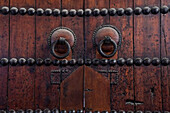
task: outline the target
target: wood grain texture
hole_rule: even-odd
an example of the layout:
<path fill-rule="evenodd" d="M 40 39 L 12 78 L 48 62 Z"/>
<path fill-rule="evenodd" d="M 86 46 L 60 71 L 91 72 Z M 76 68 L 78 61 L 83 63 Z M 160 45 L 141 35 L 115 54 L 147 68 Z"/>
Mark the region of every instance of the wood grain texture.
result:
<path fill-rule="evenodd" d="M 83 26 L 83 17 L 80 17 L 76 16 L 72 17 L 68 16 L 69 17 L 62 17 L 62 26 L 65 27 L 66 27 L 72 30 L 76 36 L 75 46 L 68 57 L 65 59 L 71 60 L 69 59 L 74 59 L 78 60 L 79 59 L 83 59 L 84 55 L 84 34 L 83 29 L 84 31 Z M 77 0 L 79 1 L 73 0 L 66 0 L 62 1 L 62 9 L 66 9 L 71 10 L 69 9 L 74 9 L 78 10 L 79 9 L 83 9 L 83 0 Z M 77 66 L 69 66 L 65 67 L 61 67 L 64 69 L 68 69 L 69 71 L 70 72 L 66 74 L 62 73 L 62 80 L 63 80 L 67 77 L 77 68 L 79 67 Z"/>
<path fill-rule="evenodd" d="M 35 68 L 34 66 L 30 67 L 26 66 L 10 66 L 9 69 L 8 91 L 8 105 L 9 109 L 21 109 L 34 108 L 34 79 L 35 75 L 34 70 L 35 72 Z M 10 18 L 10 58 L 17 58 L 17 59 L 22 57 L 25 58 L 35 58 L 35 17 L 26 15 L 25 16 L 17 15 L 11 15 Z M 35 7 L 35 2 L 31 0 L 20 1 L 16 0 L 10 0 L 10 7 L 23 7 L 27 8 L 31 7 Z"/>
<path fill-rule="evenodd" d="M 8 58 L 9 53 L 8 55 L 9 41 L 9 15 L 0 15 L 0 22 L 1 20 L 0 27 L 0 46 L 1 44 L 0 49 L 0 58 L 4 58 L 6 57 Z M 1 66 L 0 67 L 0 109 L 7 109 L 7 84 L 8 70 L 8 66 L 5 67 Z M 0 6 L 9 6 L 9 0 L 1 0 L 0 2 Z"/>
<path fill-rule="evenodd" d="M 106 77 L 97 72 L 91 68 L 86 66 L 85 67 L 84 77 L 85 79 L 85 104 L 86 110 L 99 111 L 104 111 L 104 110 L 108 111 L 112 110 L 110 108 L 110 82 L 109 78 Z"/>
<path fill-rule="evenodd" d="M 168 13 L 169 14 L 161 15 L 161 55 L 162 59 L 164 57 L 170 58 L 170 21 L 169 23 L 170 14 Z M 169 108 L 170 104 L 170 66 L 163 67 L 163 65 L 161 69 L 162 79 L 162 91 L 163 101 L 162 99 L 163 107 L 163 111 L 170 111 L 170 106 Z M 170 4 L 169 0 L 162 0 L 161 5 L 161 6 L 165 5 L 170 6 Z"/>
<path fill-rule="evenodd" d="M 123 109 L 126 110 L 134 110 L 134 102 L 133 104 L 134 98 L 133 79 L 133 65 L 132 67 L 124 66 L 121 67 L 117 66 L 114 67 L 111 67 L 111 69 L 116 70 L 119 72 L 116 74 L 110 74 L 111 82 L 115 84 L 111 85 L 111 108 L 117 110 Z M 110 16 L 110 24 L 116 27 L 120 32 L 122 36 L 122 42 L 121 46 L 118 51 L 113 58 L 115 59 L 122 58 L 126 59 L 129 58 L 133 58 L 133 15 L 131 16 L 125 16 L 127 15 L 120 16 L 114 15 L 116 16 Z M 133 0 L 120 0 L 116 1 L 114 0 L 110 0 L 110 8 L 124 8 L 133 7 Z"/>
<path fill-rule="evenodd" d="M 68 111 L 73 109 L 76 110 L 83 109 L 83 96 L 84 80 L 83 82 L 84 78 L 83 76 L 84 71 L 83 70 L 84 66 L 81 66 L 72 73 L 71 74 L 71 75 L 64 80 L 61 84 L 61 90 L 59 91 L 61 91 L 60 95 L 61 93 L 60 102 L 60 110 L 66 110 Z"/>
<path fill-rule="evenodd" d="M 100 16 L 94 17 L 96 16 L 85 17 L 85 21 L 84 25 L 85 31 L 85 51 L 85 59 L 102 59 L 105 57 L 103 57 L 98 53 L 97 49 L 97 45 L 94 46 L 93 41 L 93 34 L 96 29 L 102 25 L 106 25 L 109 24 L 109 17 L 108 15 L 106 16 Z M 110 110 L 110 108 L 108 108 L 108 103 L 106 103 L 106 106 L 101 106 L 103 99 L 100 98 L 100 96 L 96 96 L 94 101 L 91 96 L 94 95 L 100 95 L 94 90 L 93 90 L 89 92 L 87 90 L 85 93 L 85 109 L 87 110 L 92 109 L 93 111 L 98 109 L 102 110 L 107 109 L 105 110 Z M 99 0 L 101 1 L 95 0 L 85 0 L 85 9 L 88 8 L 92 9 L 93 10 L 96 8 L 100 9 L 105 8 L 109 8 L 109 0 Z M 91 76 L 88 75 L 93 75 L 93 76 L 97 73 L 96 72 L 94 72 L 100 70 L 107 70 L 107 66 L 100 66 L 102 65 L 95 66 L 91 65 L 90 67 L 96 71 L 93 71 L 89 71 L 89 73 L 85 73 L 85 79 L 85 83 L 89 79 L 90 80 L 91 80 L 94 78 Z M 97 82 L 91 83 L 93 82 L 88 82 L 88 86 L 93 85 L 91 86 L 96 86 L 98 85 Z M 102 75 L 108 77 L 108 74 L 106 73 L 101 73 Z M 88 68 L 85 68 L 85 72 L 88 71 Z M 108 92 L 104 91 L 103 94 L 105 94 Z M 86 83 L 85 84 L 85 88 L 86 87 Z M 86 78 L 86 77 L 90 77 L 88 78 Z M 107 100 L 106 97 L 105 99 Z M 96 99 L 96 104 L 95 102 Z M 105 84 L 107 84 L 106 82 Z M 109 95 L 108 96 L 109 98 Z"/>
<path fill-rule="evenodd" d="M 50 83 L 51 79 L 50 80 L 51 70 L 55 70 L 59 68 L 58 67 L 52 66 L 44 66 L 38 67 L 37 65 L 36 69 L 35 86 L 35 107 L 38 108 L 43 109 L 47 108 L 51 109 L 55 108 L 59 108 L 59 85 L 53 85 Z M 59 17 L 49 16 L 36 16 L 36 58 L 40 58 L 44 59 L 47 58 L 56 59 L 51 55 L 50 50 L 50 48 L 47 43 L 47 39 L 49 36 L 52 30 L 60 26 L 61 24 L 61 20 L 59 15 Z M 60 0 L 40 0 L 36 0 L 36 8 L 42 8 L 45 10 L 46 8 L 50 8 L 52 9 L 56 8 L 60 9 L 61 4 Z M 60 76 L 60 74 L 57 75 Z"/>
<path fill-rule="evenodd" d="M 139 67 L 135 66 L 134 71 L 135 81 L 134 86 L 135 84 L 135 101 L 139 101 L 143 104 L 137 105 L 136 106 L 136 110 L 152 110 L 150 111 L 158 110 L 162 110 L 162 106 L 161 87 L 161 77 L 160 66 L 154 67 L 156 66 L 141 66 Z M 134 19 L 134 58 L 140 57 L 141 58 L 147 57 L 151 58 L 156 57 L 160 58 L 160 16 L 159 14 L 155 15 L 149 14 L 151 15 L 145 15 L 135 16 Z M 161 1 L 157 0 L 144 1 L 142 0 L 135 0 L 134 2 L 135 7 L 154 6 L 159 6 Z"/>

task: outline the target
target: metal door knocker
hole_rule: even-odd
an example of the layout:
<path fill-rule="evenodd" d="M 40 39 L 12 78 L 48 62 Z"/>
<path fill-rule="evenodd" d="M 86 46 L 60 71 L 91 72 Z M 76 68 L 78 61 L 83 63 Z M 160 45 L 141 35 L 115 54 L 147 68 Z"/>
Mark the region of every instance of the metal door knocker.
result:
<path fill-rule="evenodd" d="M 112 40 L 110 36 L 105 36 L 105 38 L 99 42 L 98 46 L 98 50 L 100 54 L 104 57 L 109 58 L 113 56 L 114 56 L 115 52 L 116 54 L 117 48 L 117 44 L 113 39 Z M 104 43 L 107 44 L 111 43 L 112 44 L 114 48 L 112 52 L 110 54 L 106 54 L 102 49 L 102 46 Z"/>
<path fill-rule="evenodd" d="M 103 25 L 99 27 L 98 27 L 95 31 L 93 35 L 93 44 L 95 48 L 97 45 L 97 50 L 98 52 L 102 57 L 109 58 L 113 56 L 114 56 L 118 49 L 119 47 L 120 49 L 121 43 L 122 38 L 120 33 L 118 29 L 115 27 L 111 25 Z"/>
<path fill-rule="evenodd" d="M 62 59 L 67 57 L 73 49 L 76 43 L 76 37 L 73 31 L 68 28 L 64 27 L 59 27 L 55 29 L 51 32 L 51 33 L 48 39 L 48 44 L 51 50 L 51 54 L 55 57 L 59 59 Z"/>

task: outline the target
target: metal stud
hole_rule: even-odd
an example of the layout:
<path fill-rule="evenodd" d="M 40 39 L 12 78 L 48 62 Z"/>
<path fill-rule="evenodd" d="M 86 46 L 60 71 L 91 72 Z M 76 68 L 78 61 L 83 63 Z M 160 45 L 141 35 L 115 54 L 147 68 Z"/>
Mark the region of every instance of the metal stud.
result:
<path fill-rule="evenodd" d="M 144 113 L 141 111 L 136 111 L 136 113 Z"/>
<path fill-rule="evenodd" d="M 68 64 L 68 60 L 67 59 L 63 59 L 62 61 L 61 59 L 61 64 L 62 66 L 66 66 Z"/>
<path fill-rule="evenodd" d="M 111 110 L 111 112 L 109 113 L 117 113 L 117 111 L 115 110 Z"/>
<path fill-rule="evenodd" d="M 100 62 L 99 63 L 99 59 L 93 59 L 92 64 L 93 62 L 93 65 L 97 66 Z"/>
<path fill-rule="evenodd" d="M 86 59 L 85 61 L 85 65 L 90 66 L 92 62 L 91 59 Z"/>
<path fill-rule="evenodd" d="M 6 113 L 6 111 L 4 110 L 0 110 L 0 113 Z"/>
<path fill-rule="evenodd" d="M 116 12 L 118 16 L 120 16 L 124 15 L 124 9 L 122 8 L 118 8 Z"/>
<path fill-rule="evenodd" d="M 86 110 L 85 113 L 94 113 L 90 110 Z"/>
<path fill-rule="evenodd" d="M 100 113 L 110 113 L 107 111 L 103 111 Z"/>
<path fill-rule="evenodd" d="M 33 113 L 35 112 L 31 109 L 27 109 L 26 112 L 27 113 Z"/>
<path fill-rule="evenodd" d="M 101 59 L 100 62 L 101 65 L 104 66 L 108 64 L 108 59 Z"/>
<path fill-rule="evenodd" d="M 47 108 L 43 110 L 45 111 L 42 113 L 51 113 L 51 111 Z"/>
<path fill-rule="evenodd" d="M 82 59 L 78 59 L 77 62 L 79 66 L 83 65 L 84 64 L 84 60 Z"/>
<path fill-rule="evenodd" d="M 134 11 L 135 16 L 136 15 L 140 15 L 142 13 L 142 9 L 140 7 L 136 7 Z"/>
<path fill-rule="evenodd" d="M 131 8 L 126 8 L 124 13 L 128 16 L 132 15 L 133 11 L 133 9 Z"/>
<path fill-rule="evenodd" d="M 20 58 L 19 61 L 18 61 L 21 66 L 25 65 L 26 63 L 26 59 L 24 58 Z"/>
<path fill-rule="evenodd" d="M 120 58 L 117 60 L 117 64 L 120 66 L 123 66 L 125 63 L 125 59 L 124 58 Z"/>
<path fill-rule="evenodd" d="M 28 15 L 32 16 L 33 15 L 35 14 L 35 9 L 33 8 L 29 8 L 28 11 Z"/>
<path fill-rule="evenodd" d="M 109 10 L 109 14 L 110 16 L 114 16 L 116 13 L 116 9 L 114 8 L 110 8 Z"/>
<path fill-rule="evenodd" d="M 31 66 L 35 64 L 35 60 L 32 58 L 28 58 L 27 61 L 28 65 Z"/>
<path fill-rule="evenodd" d="M 69 62 L 70 65 L 72 66 L 76 64 L 76 60 L 75 59 L 71 59 Z"/>
<path fill-rule="evenodd" d="M 60 113 L 67 113 L 67 111 L 65 110 L 61 110 Z"/>
<path fill-rule="evenodd" d="M 145 111 L 145 113 L 152 113 L 152 111 Z"/>
<path fill-rule="evenodd" d="M 36 60 L 36 64 L 39 66 L 43 65 L 44 62 L 43 59 L 39 58 L 37 59 Z"/>
<path fill-rule="evenodd" d="M 55 107 L 52 111 L 52 113 L 59 113 L 59 110 L 56 108 Z"/>
<path fill-rule="evenodd" d="M 126 60 L 126 65 L 128 66 L 132 66 L 133 64 L 133 59 L 129 58 Z"/>
<path fill-rule="evenodd" d="M 81 17 L 85 14 L 84 13 L 83 9 L 78 9 L 77 11 L 77 15 L 80 17 Z"/>
<path fill-rule="evenodd" d="M 110 65 L 112 66 L 116 65 L 117 61 L 114 59 L 110 59 L 109 62 Z"/>
<path fill-rule="evenodd" d="M 170 62 L 168 58 L 162 58 L 161 63 L 164 67 L 165 66 L 169 65 L 169 61 Z"/>
<path fill-rule="evenodd" d="M 74 9 L 70 9 L 69 14 L 71 17 L 77 16 L 76 15 L 76 10 Z"/>
<path fill-rule="evenodd" d="M 163 113 L 170 113 L 169 111 L 163 111 Z"/>
<path fill-rule="evenodd" d="M 145 66 L 149 66 L 151 63 L 151 59 L 149 58 L 144 58 L 143 63 Z"/>
<path fill-rule="evenodd" d="M 162 6 L 161 9 L 161 13 L 164 14 L 168 13 L 169 9 L 169 7 L 167 6 Z"/>
<path fill-rule="evenodd" d="M 52 14 L 52 10 L 49 8 L 45 9 L 45 12 L 44 12 L 46 16 L 50 16 Z"/>
<path fill-rule="evenodd" d="M 151 8 L 151 13 L 154 14 L 158 14 L 160 10 L 159 7 L 155 6 Z"/>
<path fill-rule="evenodd" d="M 12 109 L 11 109 L 7 112 L 10 113 L 16 113 L 16 111 Z"/>
<path fill-rule="evenodd" d="M 149 7 L 144 7 L 142 11 L 143 14 L 147 15 L 151 12 L 151 8 Z"/>
<path fill-rule="evenodd" d="M 6 66 L 8 63 L 8 59 L 6 58 L 2 58 L 0 61 L 0 62 L 2 66 Z"/>
<path fill-rule="evenodd" d="M 25 15 L 27 11 L 25 8 L 21 8 L 20 7 L 19 12 L 21 15 Z"/>
<path fill-rule="evenodd" d="M 77 110 L 77 113 L 84 113 L 84 111 L 82 110 Z"/>
<path fill-rule="evenodd" d="M 54 66 L 58 66 L 60 63 L 60 61 L 56 59 L 54 61 L 53 59 L 53 64 Z"/>
<path fill-rule="evenodd" d="M 47 66 L 50 66 L 52 62 L 53 61 L 49 58 L 47 58 L 44 60 L 44 64 Z"/>
<path fill-rule="evenodd" d="M 73 110 L 71 110 L 67 113 L 75 113 L 77 111 Z"/>
<path fill-rule="evenodd" d="M 137 58 L 134 60 L 134 64 L 137 66 L 143 65 L 142 64 L 142 59 L 141 58 Z"/>
<path fill-rule="evenodd" d="M 24 110 L 21 109 L 16 112 L 18 113 L 24 113 Z"/>
<path fill-rule="evenodd" d="M 10 10 L 10 11 L 12 15 L 16 15 L 18 12 L 18 8 L 14 7 L 13 6 Z"/>
<path fill-rule="evenodd" d="M 5 6 L 1 8 L 2 15 L 3 14 L 5 15 L 9 13 L 9 8 Z"/>
<path fill-rule="evenodd" d="M 152 61 L 152 65 L 156 66 L 160 64 L 160 62 L 159 58 L 153 58 Z"/>
<path fill-rule="evenodd" d="M 127 111 L 127 113 L 135 113 L 132 111 Z"/>
<path fill-rule="evenodd" d="M 10 62 L 11 66 L 16 66 L 18 62 L 16 58 L 12 58 L 11 60 L 10 58 Z"/>
<path fill-rule="evenodd" d="M 63 9 L 61 13 L 61 15 L 65 17 L 68 16 L 68 10 L 67 9 Z"/>
<path fill-rule="evenodd" d="M 127 113 L 123 110 L 119 110 L 118 113 Z"/>
<path fill-rule="evenodd" d="M 100 113 L 100 111 L 94 111 L 94 113 Z"/>
<path fill-rule="evenodd" d="M 100 14 L 100 10 L 96 8 L 97 9 L 94 9 L 92 13 L 94 17 L 95 16 L 98 16 Z"/>
<path fill-rule="evenodd" d="M 85 16 L 90 16 L 92 12 L 91 9 L 85 9 Z"/>
<path fill-rule="evenodd" d="M 36 109 L 35 112 L 36 113 L 42 113 L 44 112 L 40 109 Z"/>
<path fill-rule="evenodd" d="M 106 16 L 108 14 L 108 10 L 106 8 L 102 8 L 104 9 L 101 9 L 100 13 L 102 16 Z"/>
<path fill-rule="evenodd" d="M 36 12 L 38 16 L 42 16 L 44 14 L 44 10 L 42 8 L 38 8 Z"/>
<path fill-rule="evenodd" d="M 59 16 L 60 14 L 60 10 L 58 9 L 54 9 L 53 12 L 54 17 L 55 16 Z"/>
<path fill-rule="evenodd" d="M 161 113 L 161 111 L 155 111 L 152 113 Z"/>

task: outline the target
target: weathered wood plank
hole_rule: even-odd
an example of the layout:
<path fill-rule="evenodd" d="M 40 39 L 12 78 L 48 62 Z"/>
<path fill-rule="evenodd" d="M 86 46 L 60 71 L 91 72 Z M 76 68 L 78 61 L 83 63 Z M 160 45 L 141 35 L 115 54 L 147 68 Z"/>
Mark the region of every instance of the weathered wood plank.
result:
<path fill-rule="evenodd" d="M 0 49 L 0 58 L 8 58 L 9 53 L 8 55 L 9 41 L 9 15 L 2 15 L 1 13 L 0 18 L 0 22 L 1 20 L 0 27 L 0 46 L 1 44 Z M 1 66 L 0 67 L 0 90 L 1 88 L 0 95 L 0 109 L 7 109 L 7 84 L 8 70 L 8 66 L 5 67 Z M 9 6 L 9 0 L 1 0 L 0 2 L 0 6 Z"/>
<path fill-rule="evenodd" d="M 9 72 L 8 91 L 8 105 L 9 109 L 21 109 L 34 108 L 34 76 L 35 78 L 34 70 L 35 70 L 34 66 L 30 67 L 26 66 L 9 66 Z M 22 57 L 25 58 L 35 58 L 35 16 L 31 16 L 25 15 L 26 16 L 16 15 L 11 15 L 10 18 L 10 58 L 17 58 L 17 59 Z M 31 0 L 20 1 L 16 0 L 10 0 L 10 7 L 14 6 L 18 8 L 23 7 L 27 8 L 31 7 L 35 7 L 35 2 Z"/>
<path fill-rule="evenodd" d="M 76 65 L 72 66 L 61 67 L 62 69 L 66 69 L 70 72 L 66 73 L 62 73 L 61 75 L 62 77 L 61 90 L 60 109 L 69 110 L 73 109 L 77 110 L 79 109 L 83 109 L 83 66 L 81 67 L 77 66 L 79 65 Z M 83 24 L 83 17 L 80 17 L 76 16 L 72 17 L 68 16 L 69 17 L 62 17 L 62 27 L 66 27 L 70 29 L 74 32 L 76 36 L 75 45 L 71 51 L 68 57 L 64 58 L 68 60 L 75 59 L 76 61 L 79 59 L 83 59 L 84 55 L 84 43 Z M 83 9 L 83 0 L 74 1 L 72 0 L 65 0 L 63 1 L 62 2 L 62 9 L 67 9 L 69 12 L 70 10 L 71 9 L 75 9 L 77 12 L 78 10 L 79 9 Z M 65 84 L 69 84 L 68 88 L 66 90 L 65 88 Z M 77 80 L 78 79 L 77 84 L 76 86 L 74 82 L 71 81 Z M 69 94 L 67 97 L 64 93 Z M 75 74 L 79 73 L 78 76 L 76 75 Z M 73 85 L 74 85 L 74 87 L 70 87 Z"/>
<path fill-rule="evenodd" d="M 134 106 L 133 104 L 134 98 L 133 79 L 133 67 L 124 66 L 120 67 L 121 66 L 114 66 L 116 67 L 111 67 L 111 69 L 115 69 L 119 72 L 116 74 L 111 74 L 111 83 L 112 81 L 113 85 L 111 85 L 111 108 L 117 110 L 123 109 L 124 110 L 134 110 Z M 133 15 L 131 16 L 124 15 L 122 16 L 114 15 L 116 16 L 110 16 L 110 24 L 116 27 L 120 32 L 122 36 L 122 42 L 121 47 L 113 58 L 117 59 L 120 58 L 125 58 L 123 59 L 132 58 L 133 60 Z M 116 9 L 121 8 L 125 8 L 123 9 L 130 7 L 132 8 L 133 6 L 133 0 L 118 0 L 120 1 L 111 0 L 110 3 L 110 8 L 114 8 Z"/>
<path fill-rule="evenodd" d="M 54 70 L 58 68 L 59 67 L 49 66 L 44 66 L 38 67 L 37 65 L 36 69 L 35 86 L 35 107 L 38 108 L 44 109 L 47 108 L 51 109 L 55 108 L 59 108 L 59 85 L 53 85 L 50 83 L 51 79 L 50 81 L 51 70 Z M 43 58 L 41 59 L 51 58 L 52 60 L 56 59 L 51 55 L 50 51 L 50 47 L 48 47 L 47 40 L 52 30 L 60 26 L 61 22 L 60 15 L 59 17 L 49 16 L 36 16 L 36 58 Z M 61 0 L 42 0 L 36 0 L 36 7 L 38 8 L 42 8 L 45 10 L 46 8 L 50 8 L 52 9 L 56 8 L 60 9 L 61 4 L 60 1 Z"/>
<path fill-rule="evenodd" d="M 84 25 L 85 31 L 85 59 L 101 59 L 105 58 L 101 56 L 98 52 L 97 47 L 94 46 L 93 41 L 93 34 L 96 29 L 102 25 L 110 24 L 109 23 L 109 17 L 108 15 L 103 17 L 103 16 L 99 15 L 101 16 L 95 16 L 85 17 L 85 21 Z M 93 89 L 89 89 L 93 91 L 85 91 L 85 109 L 88 110 L 93 110 L 91 111 L 100 110 L 106 110 L 110 111 L 110 105 L 108 108 L 108 103 L 110 103 L 109 101 L 106 106 L 101 106 L 101 104 L 103 100 L 107 100 L 107 97 L 111 98 L 110 97 L 110 93 L 109 95 L 105 90 L 103 93 L 104 94 L 108 94 L 107 96 L 102 99 L 99 97 L 97 96 L 99 95 L 94 87 L 90 87 Z M 96 8 L 100 9 L 105 8 L 109 8 L 109 0 L 102 0 L 98 1 L 94 0 L 85 0 L 85 9 L 88 8 L 89 8 L 92 10 L 94 10 Z M 96 77 L 88 76 L 91 75 L 95 75 L 97 74 L 93 71 L 88 71 L 88 68 L 86 66 L 84 75 L 85 79 L 85 89 L 88 89 L 88 86 L 97 86 L 97 82 L 92 83 L 92 82 L 88 81 L 91 80 Z M 90 68 L 94 69 L 96 71 L 103 70 L 107 70 L 107 66 L 100 66 L 102 65 L 95 66 L 91 65 Z M 100 73 L 104 76 L 103 77 L 105 76 L 105 79 L 107 79 L 106 77 L 108 76 L 107 73 Z M 90 96 L 95 95 L 96 95 L 96 99 L 91 99 L 92 97 Z M 109 87 L 111 86 L 107 86 L 105 87 Z M 105 83 L 108 85 L 110 84 Z M 90 73 L 87 73 L 88 72 Z M 104 102 L 105 104 L 105 101 Z"/>
<path fill-rule="evenodd" d="M 137 101 L 141 103 L 141 104 L 136 105 L 136 110 L 152 110 L 150 111 L 157 110 L 162 110 L 162 106 L 161 89 L 161 77 L 160 66 L 154 67 L 156 66 L 151 66 L 145 67 L 147 66 L 141 66 L 139 67 L 135 66 L 134 71 L 135 80 L 134 84 L 135 86 L 135 101 Z M 149 57 L 150 58 L 156 57 L 160 58 L 160 16 L 159 14 L 155 15 L 149 14 L 151 15 L 143 15 L 142 13 L 142 15 L 134 17 L 134 58 L 140 57 L 141 58 Z M 141 6 L 139 7 L 149 6 L 151 7 L 157 5 L 155 6 L 160 6 L 160 1 L 158 0 L 145 1 L 141 0 L 136 0 L 134 4 L 135 6 L 136 7 Z"/>
<path fill-rule="evenodd" d="M 164 57 L 170 58 L 170 21 L 169 23 L 170 14 L 168 13 L 169 14 L 162 15 L 161 18 L 161 55 L 162 59 Z M 165 66 L 167 67 L 162 66 L 162 73 L 161 71 L 162 77 L 162 92 L 163 100 L 162 98 L 163 102 L 162 102 L 163 104 L 163 111 L 170 111 L 170 84 L 170 66 Z M 161 6 L 168 5 L 166 6 L 170 6 L 170 4 L 169 0 L 162 0 L 161 2 Z"/>

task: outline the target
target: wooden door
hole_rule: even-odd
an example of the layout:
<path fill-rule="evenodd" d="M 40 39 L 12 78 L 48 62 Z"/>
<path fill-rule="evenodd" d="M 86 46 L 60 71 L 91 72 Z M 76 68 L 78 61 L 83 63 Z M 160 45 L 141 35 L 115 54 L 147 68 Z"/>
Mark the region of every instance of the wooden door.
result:
<path fill-rule="evenodd" d="M 51 110 L 55 108 L 61 110 L 69 110 L 100 111 L 108 111 L 115 110 L 121 112 L 126 111 L 162 111 L 170 111 L 170 94 L 169 75 L 170 71 L 169 67 L 170 49 L 170 31 L 169 33 L 170 4 L 170 0 L 23 0 L 0 0 L 0 7 L 0 82 L 0 110 L 8 110 L 12 109 L 17 110 L 21 109 L 25 110 L 32 109 L 34 110 L 39 109 L 43 110 L 47 108 Z M 114 55 L 108 58 L 104 57 L 99 51 L 98 46 L 100 44 L 95 42 L 96 31 L 103 27 L 114 28 L 119 36 L 118 42 L 118 49 Z M 52 37 L 54 32 L 61 29 L 65 30 L 60 33 L 60 38 L 65 38 L 71 46 L 69 54 L 63 58 L 57 58 L 51 53 L 52 43 L 56 41 L 58 37 Z M 60 46 L 53 46 L 62 51 L 68 50 L 66 47 Z M 108 45 L 105 45 L 105 50 L 110 50 Z M 71 35 L 74 40 L 69 39 Z"/>

